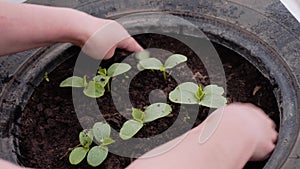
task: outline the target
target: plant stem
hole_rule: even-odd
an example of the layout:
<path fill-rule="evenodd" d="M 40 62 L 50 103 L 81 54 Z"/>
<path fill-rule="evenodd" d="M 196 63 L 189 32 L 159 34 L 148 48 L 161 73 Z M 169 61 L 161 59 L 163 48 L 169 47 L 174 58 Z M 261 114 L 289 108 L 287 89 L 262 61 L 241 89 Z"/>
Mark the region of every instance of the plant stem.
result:
<path fill-rule="evenodd" d="M 110 81 L 108 81 L 107 85 L 107 89 L 109 93 L 110 91 Z"/>
<path fill-rule="evenodd" d="M 72 148 L 68 148 L 68 151 L 65 152 L 64 155 L 59 158 L 59 160 L 61 160 L 69 154 L 69 152 L 76 148 L 80 146 L 82 144 L 80 144 L 76 145 L 76 146 Z"/>
<path fill-rule="evenodd" d="M 167 77 L 166 72 L 167 71 L 163 71 L 163 75 L 165 80 L 166 80 L 166 75 Z"/>

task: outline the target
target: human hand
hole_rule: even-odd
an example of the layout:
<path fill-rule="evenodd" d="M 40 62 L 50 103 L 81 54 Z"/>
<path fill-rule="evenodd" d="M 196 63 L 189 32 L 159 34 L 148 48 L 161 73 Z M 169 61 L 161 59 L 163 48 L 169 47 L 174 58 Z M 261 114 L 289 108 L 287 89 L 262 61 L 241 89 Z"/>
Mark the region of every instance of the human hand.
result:
<path fill-rule="evenodd" d="M 103 19 L 97 18 L 92 18 L 88 29 L 86 29 L 87 33 L 87 38 L 85 38 L 82 44 L 82 48 L 83 52 L 95 59 L 108 59 L 112 57 L 114 53 L 116 48 L 120 48 L 132 52 L 139 52 L 143 50 L 143 49 L 118 22 L 110 20 Z"/>
<path fill-rule="evenodd" d="M 254 149 L 250 158 L 250 161 L 259 161 L 264 160 L 269 157 L 271 153 L 275 147 L 275 143 L 277 139 L 278 134 L 275 129 L 275 123 L 259 108 L 251 104 L 239 103 L 233 103 L 235 104 L 231 104 L 226 108 L 228 113 L 234 114 L 234 116 L 238 117 L 242 124 L 240 124 L 243 128 L 247 128 L 247 133 L 244 133 L 250 136 L 251 141 L 249 147 L 253 145 Z"/>
<path fill-rule="evenodd" d="M 202 123 L 185 134 L 169 142 L 162 145 L 147 153 L 130 165 L 127 169 L 152 168 L 180 168 L 199 169 L 199 164 L 201 164 L 200 168 L 237 169 L 242 168 L 250 160 L 257 161 L 266 159 L 274 149 L 277 136 L 274 123 L 261 109 L 251 104 L 237 103 L 233 103 L 216 110 Z M 173 161 L 180 156 L 181 160 Z"/>

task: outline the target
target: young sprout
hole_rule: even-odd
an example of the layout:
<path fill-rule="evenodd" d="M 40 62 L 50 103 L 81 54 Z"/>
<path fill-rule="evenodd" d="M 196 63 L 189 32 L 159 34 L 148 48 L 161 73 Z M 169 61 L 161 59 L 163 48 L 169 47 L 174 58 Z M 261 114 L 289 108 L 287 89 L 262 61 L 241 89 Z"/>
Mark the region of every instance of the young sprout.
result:
<path fill-rule="evenodd" d="M 171 69 L 180 64 L 187 61 L 187 57 L 183 55 L 179 54 L 174 54 L 168 57 L 164 64 L 159 60 L 155 58 L 150 58 L 150 54 L 146 52 L 139 52 L 136 57 L 139 61 L 138 66 L 137 64 L 138 70 L 150 69 L 151 70 L 158 70 L 162 72 L 163 72 L 164 78 L 165 80 L 166 78 L 166 71 L 167 69 Z"/>
<path fill-rule="evenodd" d="M 103 88 L 106 84 L 109 92 L 110 90 L 109 80 L 113 77 L 117 76 L 126 72 L 130 70 L 131 68 L 132 67 L 128 64 L 124 63 L 114 63 L 106 70 L 105 68 L 101 68 L 101 66 L 98 70 L 98 75 L 92 79 L 102 84 Z"/>
<path fill-rule="evenodd" d="M 226 97 L 222 96 L 224 93 L 224 89 L 221 87 L 216 86 L 218 85 L 209 85 L 203 88 L 194 83 L 190 82 L 185 82 L 176 87 L 173 91 L 170 92 L 169 97 L 170 100 L 175 103 L 188 104 L 196 104 L 207 107 L 214 108 L 218 108 L 224 106 L 227 102 Z"/>
<path fill-rule="evenodd" d="M 141 109 L 132 108 L 132 115 L 133 119 L 127 120 L 123 125 L 120 131 L 119 135 L 123 140 L 127 140 L 131 138 L 142 128 L 144 124 L 169 115 L 172 111 L 172 110 L 171 106 L 165 103 L 154 103 L 156 104 L 152 104 L 145 109 L 145 111 L 139 110 Z"/>
<path fill-rule="evenodd" d="M 79 135 L 80 147 L 77 147 L 73 149 L 69 156 L 69 162 L 74 165 L 76 165 L 80 163 L 85 157 L 88 152 L 89 152 L 90 146 L 92 144 L 93 140 L 93 132 L 89 130 L 83 130 Z"/>
<path fill-rule="evenodd" d="M 44 78 L 48 83 L 50 80 L 48 76 L 48 72 L 45 72 L 44 77 Z"/>
<path fill-rule="evenodd" d="M 107 146 L 115 142 L 112 138 L 110 138 L 111 129 L 109 125 L 101 122 L 96 122 L 98 123 L 95 123 L 92 130 L 83 130 L 79 135 L 79 139 L 81 146 L 76 148 L 71 151 L 69 158 L 69 162 L 74 165 L 75 165 L 79 164 L 87 155 L 87 160 L 88 164 L 94 167 L 99 166 L 106 158 L 108 154 L 108 148 Z M 95 140 L 99 145 L 97 146 L 93 146 L 91 149 L 90 147 L 93 141 L 93 137 Z"/>
<path fill-rule="evenodd" d="M 130 70 L 131 68 L 132 67 L 128 64 L 124 63 L 113 63 L 107 70 L 104 68 L 99 68 L 98 73 L 98 75 L 94 76 L 92 80 L 88 82 L 87 83 L 86 76 L 81 77 L 75 76 L 70 77 L 61 82 L 60 87 L 67 87 L 84 88 L 83 93 L 87 96 L 93 98 L 98 98 L 104 95 L 106 85 L 108 88 L 108 92 L 110 89 L 109 80 L 113 77 L 117 76 L 126 72 Z"/>

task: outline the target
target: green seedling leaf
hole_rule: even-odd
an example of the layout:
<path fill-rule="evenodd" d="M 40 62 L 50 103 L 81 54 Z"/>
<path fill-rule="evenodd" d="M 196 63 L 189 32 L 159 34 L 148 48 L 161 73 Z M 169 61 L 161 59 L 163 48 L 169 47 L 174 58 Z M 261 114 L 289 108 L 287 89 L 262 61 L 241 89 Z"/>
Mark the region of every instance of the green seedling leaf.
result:
<path fill-rule="evenodd" d="M 216 86 L 218 85 L 208 85 L 203 89 L 204 95 L 199 104 L 203 106 L 214 108 L 218 108 L 224 106 L 227 102 L 226 98 L 223 96 L 221 95 L 224 93 L 224 89 L 221 87 Z"/>
<path fill-rule="evenodd" d="M 83 130 L 81 133 L 80 131 L 79 138 L 80 143 L 83 147 L 88 149 L 91 144 L 92 144 L 93 140 L 93 132 L 89 130 Z"/>
<path fill-rule="evenodd" d="M 146 68 L 143 68 L 140 64 L 139 62 L 137 65 L 137 69 L 140 71 L 144 70 Z"/>
<path fill-rule="evenodd" d="M 60 87 L 84 87 L 84 79 L 80 77 L 76 76 L 71 76 L 73 77 L 70 77 L 66 79 L 60 83 Z"/>
<path fill-rule="evenodd" d="M 144 112 L 145 112 L 144 121 L 145 122 L 150 122 L 160 118 L 164 117 L 168 115 L 172 112 L 172 110 L 171 106 L 165 103 L 154 103 L 156 104 L 152 104 L 146 108 Z"/>
<path fill-rule="evenodd" d="M 130 70 L 131 68 L 132 67 L 128 64 L 124 63 L 115 63 L 113 64 L 109 67 L 107 71 L 107 75 L 111 77 L 115 77 L 116 76 L 124 73 Z"/>
<path fill-rule="evenodd" d="M 142 110 L 134 108 L 132 108 L 132 113 L 133 119 L 142 123 L 143 123 L 144 116 L 144 112 Z"/>
<path fill-rule="evenodd" d="M 199 86 L 197 92 L 195 94 L 196 97 L 199 101 L 203 98 L 204 94 L 204 93 L 201 86 Z"/>
<path fill-rule="evenodd" d="M 138 60 L 140 61 L 144 59 L 146 59 L 150 57 L 150 52 L 146 50 L 144 50 L 144 51 L 136 53 L 135 55 Z"/>
<path fill-rule="evenodd" d="M 50 80 L 48 76 L 48 72 L 45 72 L 44 77 L 44 78 L 48 83 Z"/>
<path fill-rule="evenodd" d="M 109 124 L 101 122 L 98 122 L 94 124 L 93 129 L 94 136 L 97 142 L 101 143 L 103 142 L 105 138 L 109 138 L 110 137 L 111 129 Z"/>
<path fill-rule="evenodd" d="M 98 75 L 94 77 L 93 76 L 93 80 L 97 82 L 103 87 L 105 87 L 108 82 L 109 82 L 110 78 L 111 77 L 107 76 Z"/>
<path fill-rule="evenodd" d="M 204 96 L 200 102 L 199 104 L 203 106 L 209 107 L 212 108 L 218 108 L 223 106 L 226 105 L 227 101 L 225 97 L 219 95 L 215 95 L 207 94 L 208 95 L 204 95 Z"/>
<path fill-rule="evenodd" d="M 155 58 L 147 58 L 149 59 L 144 59 L 139 62 L 140 67 L 144 69 L 160 70 L 163 65 L 160 60 L 159 60 Z"/>
<path fill-rule="evenodd" d="M 105 146 L 94 146 L 89 152 L 87 156 L 87 160 L 88 164 L 94 167 L 99 166 L 106 158 L 108 154 L 108 148 Z"/>
<path fill-rule="evenodd" d="M 131 119 L 131 120 L 126 121 L 123 125 L 120 131 L 119 135 L 123 140 L 127 140 L 131 138 L 143 127 L 143 123 Z"/>
<path fill-rule="evenodd" d="M 99 67 L 98 70 L 98 74 L 103 76 L 107 76 L 107 72 L 105 68 L 103 68 Z"/>
<path fill-rule="evenodd" d="M 174 54 L 170 56 L 165 62 L 164 66 L 166 69 L 170 69 L 180 64 L 181 63 L 182 63 L 187 61 L 187 57 L 183 55 L 179 54 Z"/>
<path fill-rule="evenodd" d="M 87 149 L 82 147 L 78 147 L 74 149 L 73 149 L 69 156 L 69 161 L 72 165 L 76 165 L 80 163 L 85 157 L 89 150 L 90 149 Z"/>
<path fill-rule="evenodd" d="M 116 141 L 111 138 L 109 136 L 108 138 L 104 138 L 102 143 L 101 146 L 106 146 L 111 144 L 115 142 Z"/>
<path fill-rule="evenodd" d="M 98 98 L 104 95 L 105 90 L 103 86 L 100 85 L 100 83 L 94 81 L 90 81 L 87 86 L 84 90 L 85 91 L 83 91 L 86 96 L 93 98 Z"/>
<path fill-rule="evenodd" d="M 206 94 L 211 94 L 222 95 L 224 94 L 224 90 L 223 88 L 216 85 L 209 85 L 205 87 L 204 86 L 203 92 Z"/>
<path fill-rule="evenodd" d="M 196 98 L 195 93 L 196 93 L 198 89 L 198 85 L 194 83 L 190 82 L 185 82 L 176 87 L 174 90 L 170 92 L 169 97 L 170 100 L 175 103 L 188 104 L 198 104 L 199 102 L 200 101 Z"/>

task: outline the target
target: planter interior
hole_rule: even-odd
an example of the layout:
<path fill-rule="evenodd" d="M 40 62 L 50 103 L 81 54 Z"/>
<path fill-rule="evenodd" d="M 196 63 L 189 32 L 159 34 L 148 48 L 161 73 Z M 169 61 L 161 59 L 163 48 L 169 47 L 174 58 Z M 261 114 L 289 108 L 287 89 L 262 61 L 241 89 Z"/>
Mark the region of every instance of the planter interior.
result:
<path fill-rule="evenodd" d="M 26 100 L 23 101 L 23 106 L 17 110 L 21 117 L 15 117 L 13 129 L 19 133 L 14 139 L 15 143 L 19 162 L 23 165 L 30 167 L 43 168 L 51 167 L 49 168 L 61 168 L 72 167 L 68 163 L 68 156 L 64 156 L 68 149 L 78 145 L 78 134 L 82 129 L 78 121 L 72 104 L 71 89 L 63 89 L 58 87 L 60 82 L 65 78 L 72 75 L 73 69 L 79 49 L 75 47 L 67 47 L 60 52 L 49 52 L 49 57 L 54 58 L 52 61 L 45 63 L 49 66 L 37 65 L 34 67 L 39 67 L 38 72 L 34 71 L 35 75 L 30 82 L 29 90 L 31 94 L 26 93 Z M 227 97 L 231 98 L 230 102 L 236 101 L 245 102 L 252 102 L 263 108 L 274 121 L 280 126 L 279 118 L 279 111 L 277 105 L 278 98 L 276 99 L 272 92 L 279 89 L 276 83 L 271 83 L 255 68 L 239 54 L 224 46 L 215 42 L 214 45 L 219 53 L 223 62 L 226 74 L 235 80 L 228 79 L 228 92 Z M 160 46 L 165 43 L 163 46 L 170 46 L 170 51 L 175 52 L 179 52 L 183 50 L 183 54 L 192 55 L 193 52 L 189 51 L 183 47 L 179 48 L 176 44 L 170 45 L 169 41 L 159 41 L 159 39 L 167 39 L 164 35 L 142 35 L 135 37 L 144 45 L 148 45 L 152 39 L 152 47 Z M 111 165 L 117 168 L 123 168 L 131 162 L 132 159 L 110 154 L 109 158 L 100 168 L 107 168 Z M 168 78 L 168 83 L 164 82 L 162 76 L 158 74 L 153 74 L 151 71 L 146 74 L 138 74 L 136 79 L 150 76 L 153 82 L 157 75 L 158 79 L 162 84 L 159 88 L 164 90 L 169 83 L 172 83 L 172 79 Z M 207 109 L 200 109 L 198 116 L 194 125 L 195 126 L 205 119 L 207 115 Z M 263 168 L 267 161 L 256 163 L 248 163 L 245 168 Z M 109 120 L 112 126 L 118 128 L 123 121 L 121 119 L 118 125 L 113 123 L 122 117 L 120 115 L 116 120 L 109 117 L 105 120 Z M 128 53 L 121 51 L 116 53 L 115 61 L 119 61 Z M 54 70 L 49 76 L 50 80 L 49 83 L 43 80 L 43 76 L 44 72 Z M 146 93 L 138 94 L 143 97 L 148 95 L 156 87 L 152 86 L 145 89 Z M 209 78 L 198 78 L 198 82 L 207 85 L 209 82 Z M 137 137 L 147 137 L 152 129 L 145 129 L 144 134 L 137 135 Z M 171 122 L 180 117 L 175 112 L 174 117 L 170 117 L 166 120 Z M 160 121 L 155 124 L 157 128 L 162 124 L 168 127 L 170 124 Z M 48 154 L 44 160 L 38 159 L 46 152 L 53 152 L 53 154 Z M 86 163 L 72 168 L 87 168 Z M 235 77 L 235 74 L 230 71 L 241 71 L 241 73 Z M 258 86 L 262 88 L 253 94 L 256 86 Z M 103 99 L 101 103 L 105 104 L 103 100 L 109 100 L 109 96 Z M 171 89 L 176 87 L 176 83 L 173 82 Z M 107 61 L 104 65 L 112 64 L 111 61 Z M 195 70 L 203 68 L 199 61 L 200 68 L 194 68 Z M 255 83 L 247 83 L 249 79 Z M 146 105 L 136 103 L 136 106 Z M 114 106 L 109 104 L 108 107 L 111 108 Z M 115 112 L 105 114 L 108 116 Z M 170 139 L 176 137 L 174 134 Z M 53 107 L 52 102 L 57 106 Z M 200 73 L 205 75 L 205 71 Z M 150 41 L 144 40 L 149 38 Z M 148 98 L 144 100 L 147 102 Z M 55 158 L 48 158 L 50 156 Z M 21 124 L 20 126 L 15 124 Z"/>

